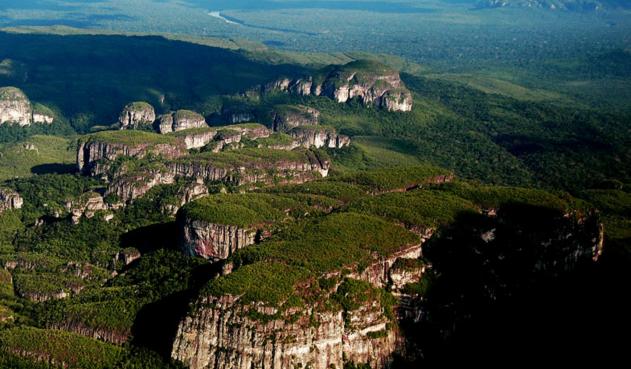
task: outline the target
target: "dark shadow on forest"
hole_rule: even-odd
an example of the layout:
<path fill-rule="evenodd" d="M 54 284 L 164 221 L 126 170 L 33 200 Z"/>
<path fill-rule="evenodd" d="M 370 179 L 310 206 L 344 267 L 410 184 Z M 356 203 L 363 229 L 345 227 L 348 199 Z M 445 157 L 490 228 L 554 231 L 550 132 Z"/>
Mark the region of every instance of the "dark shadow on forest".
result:
<path fill-rule="evenodd" d="M 156 352 L 166 359 L 170 358 L 173 343 L 177 333 L 178 326 L 186 316 L 189 311 L 189 304 L 199 297 L 200 291 L 209 281 L 220 273 L 222 268 L 222 263 L 208 263 L 200 265 L 193 270 L 191 277 L 191 288 L 163 298 L 158 301 L 146 305 L 138 312 L 132 328 L 133 344 Z"/>
<path fill-rule="evenodd" d="M 155 224 L 138 228 L 126 233 L 121 236 L 121 247 L 133 247 L 139 250 L 143 254 L 160 249 L 164 249 L 177 250 L 177 239 L 178 229 L 175 222 L 170 222 L 164 223 Z"/>
<path fill-rule="evenodd" d="M 156 36 L 84 35 L 73 35 L 21 34 L 0 32 L 0 48 L 3 52 L 2 58 L 15 61 L 15 73 L 0 74 L 0 85 L 15 86 L 24 90 L 31 100 L 59 109 L 74 125 L 85 130 L 89 128 L 80 125 L 92 125 L 115 121 L 122 107 L 131 101 L 143 100 L 152 103 L 159 112 L 187 107 L 205 113 L 204 109 L 212 109 L 213 96 L 240 93 L 253 86 L 268 82 L 283 75 L 292 76 L 304 73 L 304 68 L 293 65 L 274 65 L 248 58 L 245 54 L 232 50 L 172 40 Z"/>
<path fill-rule="evenodd" d="M 584 228 L 573 226 L 562 211 L 520 204 L 500 207 L 497 217 L 469 213 L 460 215 L 455 222 L 426 244 L 423 255 L 433 266 L 436 274 L 422 304 L 424 317 L 420 323 L 404 323 L 404 332 L 421 355 L 411 362 L 401 360 L 396 368 L 437 367 L 462 364 L 509 365 L 519 363 L 561 363 L 565 365 L 595 361 L 601 364 L 626 357 L 625 341 L 620 339 L 628 332 L 630 306 L 626 298 L 631 278 L 629 261 L 608 250 L 595 264 L 588 253 L 576 260 L 571 270 L 565 270 L 569 256 L 592 245 L 591 239 L 597 223 L 587 219 Z"/>
<path fill-rule="evenodd" d="M 50 163 L 51 164 L 43 164 L 35 166 L 31 168 L 31 173 L 39 175 L 48 174 L 72 174 L 77 172 L 77 168 L 75 164 Z"/>

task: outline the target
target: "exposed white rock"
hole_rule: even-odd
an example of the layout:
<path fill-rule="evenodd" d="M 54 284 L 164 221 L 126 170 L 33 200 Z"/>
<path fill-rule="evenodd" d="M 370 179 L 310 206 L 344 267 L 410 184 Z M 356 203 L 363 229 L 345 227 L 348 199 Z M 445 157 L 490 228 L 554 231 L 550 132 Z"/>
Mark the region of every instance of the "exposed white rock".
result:
<path fill-rule="evenodd" d="M 140 102 L 133 102 L 125 106 L 119 117 L 118 123 L 119 123 L 121 129 L 135 129 L 144 126 L 149 126 L 156 120 L 156 116 L 154 108 L 149 103 L 138 101 Z"/>

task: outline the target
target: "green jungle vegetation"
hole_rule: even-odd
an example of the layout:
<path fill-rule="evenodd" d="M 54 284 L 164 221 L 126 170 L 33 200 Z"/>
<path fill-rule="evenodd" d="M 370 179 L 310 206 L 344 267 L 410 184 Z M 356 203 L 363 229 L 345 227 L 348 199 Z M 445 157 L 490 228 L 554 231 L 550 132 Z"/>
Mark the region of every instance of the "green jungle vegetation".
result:
<path fill-rule="evenodd" d="M 548 33 L 556 18 L 544 12 L 539 22 L 520 20 L 514 29 L 495 22 L 521 12 L 507 9 L 481 16 L 439 4 L 441 9 L 429 23 L 406 16 L 400 27 L 416 27 L 404 37 L 435 33 L 436 19 L 447 22 L 451 30 L 434 39 L 391 41 L 388 21 L 359 38 L 359 11 L 336 9 L 316 20 L 304 9 L 295 9 L 282 28 L 314 30 L 345 11 L 349 21 L 330 35 L 314 36 L 257 29 L 244 31 L 247 38 L 258 32 L 280 50 L 249 40 L 193 37 L 209 17 L 204 10 L 186 26 L 170 22 L 189 11 L 175 6 L 149 26 L 119 17 L 41 29 L 39 24 L 19 24 L 10 16 L 0 22 L 11 29 L 0 33 L 0 86 L 18 86 L 36 103 L 51 109 L 58 119 L 50 126 L 18 127 L 0 124 L 0 185 L 18 191 L 24 199 L 24 208 L 0 213 L 0 367 L 14 368 L 180 368 L 167 358 L 176 326 L 200 293 L 243 294 L 245 301 L 261 301 L 280 307 L 299 306 L 330 292 L 330 281 L 317 280 L 322 274 L 341 268 L 363 270 L 374 254 L 386 255 L 419 239 L 410 229 L 436 228 L 449 235 L 467 216 L 515 202 L 565 213 L 597 208 L 605 227 L 605 264 L 615 271 L 597 280 L 604 283 L 618 278 L 631 260 L 631 148 L 629 96 L 631 55 L 620 40 L 627 27 L 623 21 L 610 29 L 604 24 L 623 17 L 609 14 L 593 25 L 587 42 L 575 33 L 582 23 L 563 13 L 568 28 Z M 304 159 L 309 155 L 332 160 L 331 177 L 297 185 L 270 186 L 250 192 L 229 185 L 209 186 L 213 195 L 186 205 L 179 215 L 238 226 L 273 223 L 271 237 L 232 256 L 237 269 L 230 275 L 211 280 L 218 268 L 198 258 L 187 257 L 177 248 L 178 220 L 163 208 L 176 202 L 182 183 L 157 186 L 106 222 L 100 215 L 73 224 L 66 204 L 90 192 L 103 193 L 106 183 L 76 174 L 76 138 L 131 145 L 173 143 L 185 133 L 162 135 L 141 131 L 106 131 L 83 135 L 115 122 L 123 106 L 136 100 L 149 101 L 159 113 L 188 108 L 221 125 L 222 109 L 246 107 L 266 127 L 272 124 L 269 113 L 279 106 L 305 105 L 321 111 L 320 123 L 352 137 L 352 145 L 341 150 L 300 150 L 288 152 L 255 147 L 287 142 L 281 134 L 260 141 L 244 142 L 245 148 L 218 153 L 200 152 L 180 160 L 198 160 L 229 165 Z M 358 59 L 370 59 L 357 67 L 403 69 L 402 79 L 414 96 L 415 107 L 411 113 L 392 113 L 363 107 L 356 101 L 340 105 L 326 98 L 274 94 L 250 96 L 239 93 L 283 76 L 300 76 L 330 64 L 341 64 Z M 385 312 L 392 296 L 346 279 L 327 308 L 350 312 L 363 300 L 377 296 Z M 265 25 L 280 10 L 232 11 L 226 13 L 253 24 Z M 114 345 L 76 334 L 78 327 L 126 342 Z M 424 294 L 431 290 L 435 280 L 430 276 L 406 288 L 406 292 Z M 66 299 L 34 302 L 23 296 L 67 292 Z M 140 251 L 142 257 L 125 266 L 119 254 Z M 522 33 L 534 25 L 547 25 L 524 41 Z M 236 34 L 218 19 L 219 36 Z M 136 2 L 129 16 L 140 18 L 142 0 Z M 466 25 L 480 22 L 480 31 L 470 36 Z M 604 35 L 612 36 L 610 45 L 593 46 Z M 437 177 L 455 176 L 453 183 L 435 183 Z M 489 50 L 498 39 L 508 52 Z M 389 55 L 339 51 L 356 50 L 397 53 Z M 353 36 L 336 43 L 330 40 L 345 32 Z M 18 350 L 40 354 L 36 362 Z M 305 280 L 311 282 L 302 291 L 294 287 Z M 375 16 L 382 21 L 390 17 L 386 11 Z M 129 164 L 132 169 L 148 164 L 140 161 Z M 139 32 L 163 33 L 164 37 L 145 35 Z M 86 28 L 109 25 L 108 31 Z M 96 2 L 87 6 L 109 11 Z M 165 11 L 161 4 L 151 15 Z"/>

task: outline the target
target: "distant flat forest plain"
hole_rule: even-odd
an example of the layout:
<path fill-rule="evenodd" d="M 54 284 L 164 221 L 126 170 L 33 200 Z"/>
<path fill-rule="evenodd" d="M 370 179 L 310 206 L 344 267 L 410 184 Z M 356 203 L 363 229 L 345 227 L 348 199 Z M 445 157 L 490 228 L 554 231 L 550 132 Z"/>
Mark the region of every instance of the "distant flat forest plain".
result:
<path fill-rule="evenodd" d="M 141 34 L 168 34 L 190 37 L 217 38 L 244 48 L 262 48 L 269 47 L 300 52 L 348 53 L 361 51 L 401 56 L 432 71 L 456 73 L 475 73 L 477 78 L 485 77 L 599 100 L 609 104 L 628 105 L 630 88 L 626 76 L 630 67 L 612 70 L 610 60 L 602 58 L 612 52 L 630 49 L 631 13 L 621 10 L 597 12 L 574 12 L 526 9 L 477 9 L 475 0 L 449 0 L 316 1 L 291 0 L 287 1 L 203 1 L 199 0 L 173 1 L 131 0 L 82 1 L 28 0 L 24 1 L 0 0 L 0 28 L 65 26 L 83 30 L 92 29 Z"/>

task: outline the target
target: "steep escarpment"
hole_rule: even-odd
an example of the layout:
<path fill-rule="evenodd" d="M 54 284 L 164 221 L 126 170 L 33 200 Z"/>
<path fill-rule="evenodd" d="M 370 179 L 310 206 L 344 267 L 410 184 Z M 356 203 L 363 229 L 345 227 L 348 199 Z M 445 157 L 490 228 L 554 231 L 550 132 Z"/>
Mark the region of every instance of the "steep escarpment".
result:
<path fill-rule="evenodd" d="M 342 66 L 332 66 L 324 69 L 314 75 L 296 79 L 281 79 L 266 85 L 263 89 L 263 93 L 278 92 L 285 92 L 296 95 L 305 96 L 326 96 L 340 103 L 345 103 L 354 99 L 367 107 L 374 107 L 390 111 L 401 111 L 406 112 L 412 110 L 413 102 L 412 94 L 405 86 L 400 77 L 398 72 L 381 64 L 370 61 L 355 61 Z"/>
<path fill-rule="evenodd" d="M 236 254 L 237 267 L 232 273 L 211 282 L 193 305 L 191 313 L 180 324 L 171 356 L 194 368 L 308 367 L 317 368 L 343 367 L 345 363 L 360 363 L 383 368 L 390 362 L 400 340 L 396 321 L 392 313 L 392 297 L 369 282 L 378 279 L 363 270 L 376 270 L 373 264 L 382 265 L 382 258 L 393 258 L 418 244 L 418 237 L 400 227 L 375 218 L 351 213 L 331 215 L 293 227 L 272 240 L 243 249 Z"/>
<path fill-rule="evenodd" d="M 125 157 L 136 158 L 140 159 L 148 155 L 155 155 L 167 158 L 175 158 L 186 154 L 185 147 L 173 137 L 154 134 L 148 132 L 136 131 L 106 131 L 86 136 L 79 140 L 77 152 L 77 165 L 79 170 L 84 173 L 88 173 L 94 175 L 104 174 L 107 170 L 107 164 L 114 161 L 118 158 Z"/>
<path fill-rule="evenodd" d="M 13 87 L 0 87 L 0 124 L 16 124 L 20 126 L 28 126 L 33 123 L 46 124 L 51 124 L 54 120 L 54 113 L 48 108 L 40 104 L 32 104 L 24 92 L 17 88 Z"/>
<path fill-rule="evenodd" d="M 180 247 L 186 254 L 200 256 L 214 261 L 227 259 L 239 250 L 262 240 L 270 235 L 280 222 L 298 218 L 305 214 L 317 213 L 317 209 L 289 196 L 261 193 L 250 194 L 221 194 L 204 198 L 184 206 L 178 216 L 178 227 L 180 231 Z"/>
<path fill-rule="evenodd" d="M 251 185 L 256 186 L 278 183 L 299 183 L 327 176 L 331 163 L 326 153 L 307 149 L 289 150 L 295 147 L 274 150 L 263 148 L 242 148 L 242 141 L 253 142 L 270 134 L 270 130 L 259 124 L 245 124 L 215 128 L 210 127 L 189 129 L 164 135 L 136 130 L 116 131 L 105 131 L 86 136 L 79 140 L 77 152 L 77 165 L 83 174 L 100 177 L 108 181 L 105 197 L 113 198 L 121 204 L 129 203 L 142 196 L 156 186 L 173 184 L 179 178 L 210 182 L 221 182 L 235 186 Z M 201 148 L 201 152 L 188 153 L 187 148 Z"/>
<path fill-rule="evenodd" d="M 503 341 L 510 337 L 509 347 L 517 342 L 527 344 L 535 336 L 548 329 L 547 324 L 538 329 L 538 318 L 549 319 L 549 308 L 557 309 L 554 294 L 565 296 L 564 284 L 554 286 L 559 279 L 564 279 L 593 267 L 602 245 L 603 238 L 597 214 L 589 211 L 575 211 L 567 213 L 552 208 L 525 204 L 508 203 L 499 207 L 495 214 L 461 214 L 436 237 L 424 246 L 424 257 L 430 264 L 401 264 L 393 279 L 393 286 L 408 282 L 398 293 L 403 302 L 399 310 L 401 316 L 409 325 L 411 334 L 407 351 L 416 355 L 432 353 L 432 348 L 423 341 L 433 336 L 432 344 L 451 345 L 471 329 L 476 339 L 483 338 L 481 342 L 467 340 L 467 351 L 495 352 L 496 347 L 504 347 Z M 585 279 L 581 278 L 578 287 L 577 304 L 584 300 Z M 536 327 L 533 333 L 523 327 L 512 333 L 513 327 L 519 327 L 523 320 Z M 547 298 L 532 306 L 527 297 L 539 296 L 543 293 Z M 488 313 L 502 316 L 500 322 L 488 324 Z M 540 303 L 545 312 L 541 313 L 532 308 Z M 496 336 L 498 328 L 494 324 L 501 324 L 503 334 Z M 532 313 L 537 319 L 523 318 Z M 556 325 L 558 317 L 554 317 L 550 322 Z M 416 283 L 412 277 L 422 276 Z M 564 308 L 558 314 L 568 314 Z M 487 348 L 491 341 L 495 347 Z M 568 304 L 567 309 L 572 309 L 573 304 Z"/>
<path fill-rule="evenodd" d="M 217 181 L 226 182 L 237 186 L 249 184 L 300 183 L 327 176 L 331 165 L 330 160 L 324 153 L 301 149 L 292 151 L 248 148 L 239 150 L 215 153 L 210 152 L 190 155 L 167 163 L 170 172 L 177 176 L 197 178 L 202 178 L 208 181 Z"/>

